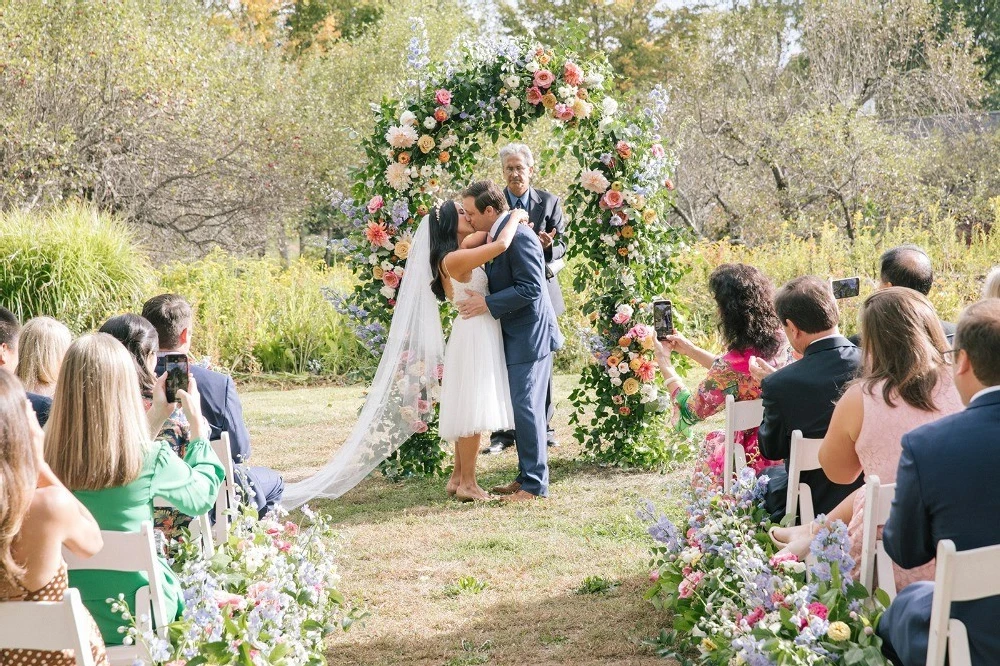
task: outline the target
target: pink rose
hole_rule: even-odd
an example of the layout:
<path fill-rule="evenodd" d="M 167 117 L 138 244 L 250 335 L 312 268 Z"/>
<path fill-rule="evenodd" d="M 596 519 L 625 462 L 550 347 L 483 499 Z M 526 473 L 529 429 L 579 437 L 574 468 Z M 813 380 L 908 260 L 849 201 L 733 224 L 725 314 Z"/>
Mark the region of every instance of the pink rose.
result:
<path fill-rule="evenodd" d="M 529 103 L 536 106 L 542 102 L 543 94 L 537 86 L 533 86 L 528 89 L 526 99 Z"/>
<path fill-rule="evenodd" d="M 621 312 L 617 312 L 612 319 L 615 324 L 622 325 L 628 322 L 630 318 L 627 314 Z"/>
<path fill-rule="evenodd" d="M 699 571 L 692 573 L 683 579 L 678 588 L 680 593 L 679 597 L 683 599 L 691 597 L 694 591 L 703 578 L 704 573 Z"/>
<path fill-rule="evenodd" d="M 426 400 L 421 399 L 417 401 L 417 407 L 418 411 L 422 413 L 429 412 L 431 407 L 431 403 Z"/>
<path fill-rule="evenodd" d="M 398 287 L 400 283 L 400 277 L 393 271 L 386 271 L 383 275 L 382 279 L 385 285 L 389 287 L 394 289 Z"/>
<path fill-rule="evenodd" d="M 299 531 L 299 526 L 295 523 L 290 521 L 286 521 L 284 525 L 284 529 L 285 533 L 291 536 L 297 535 Z"/>
<path fill-rule="evenodd" d="M 280 552 L 289 552 L 292 546 L 291 542 L 283 540 L 277 539 L 273 542 Z"/>
<path fill-rule="evenodd" d="M 566 62 L 564 66 L 563 77 L 568 85 L 577 86 L 581 85 L 583 81 L 583 71 L 579 66 L 572 62 Z"/>
<path fill-rule="evenodd" d="M 275 536 L 281 533 L 281 529 L 277 526 L 271 526 L 266 529 L 266 533 L 271 536 Z"/>
<path fill-rule="evenodd" d="M 214 594 L 214 598 L 219 608 L 230 607 L 237 608 L 241 608 L 245 606 L 245 598 L 239 595 L 218 590 Z"/>
<path fill-rule="evenodd" d="M 435 100 L 439 105 L 446 106 L 450 104 L 452 100 L 452 96 L 451 92 L 445 89 L 438 89 L 435 94 Z"/>
<path fill-rule="evenodd" d="M 654 156 L 658 158 L 661 158 L 665 156 L 665 150 L 662 145 L 657 143 L 651 147 L 651 151 Z"/>
<path fill-rule="evenodd" d="M 571 106 L 560 103 L 553 108 L 553 113 L 556 118 L 562 121 L 567 122 L 573 119 L 574 115 L 573 109 Z"/>
<path fill-rule="evenodd" d="M 554 83 L 555 77 L 553 73 L 546 69 L 540 69 L 534 73 L 533 81 L 536 86 L 541 89 L 547 89 Z"/>
<path fill-rule="evenodd" d="M 825 620 L 828 616 L 828 609 L 823 603 L 819 602 L 813 602 L 808 605 L 809 613 L 814 616 L 818 617 Z"/>
<path fill-rule="evenodd" d="M 774 555 L 769 561 L 770 567 L 776 567 L 782 563 L 787 561 L 794 562 L 798 562 L 799 558 L 794 553 L 788 552 L 784 552 Z"/>
<path fill-rule="evenodd" d="M 649 572 L 649 580 L 654 583 L 658 581 L 660 574 L 659 570 L 654 569 Z"/>
<path fill-rule="evenodd" d="M 367 206 L 368 212 L 372 214 L 376 213 L 378 211 L 384 207 L 384 198 L 380 195 L 375 195 L 369 202 Z"/>
<path fill-rule="evenodd" d="M 415 432 L 419 434 L 426 433 L 428 429 L 428 425 L 424 421 L 418 420 L 413 423 L 413 428 Z"/>
<path fill-rule="evenodd" d="M 607 191 L 602 197 L 601 201 L 606 208 L 614 209 L 622 207 L 624 203 L 624 198 L 621 192 L 613 189 Z"/>
<path fill-rule="evenodd" d="M 644 324 L 637 324 L 625 335 L 634 340 L 643 340 L 655 334 L 655 330 L 651 327 Z"/>

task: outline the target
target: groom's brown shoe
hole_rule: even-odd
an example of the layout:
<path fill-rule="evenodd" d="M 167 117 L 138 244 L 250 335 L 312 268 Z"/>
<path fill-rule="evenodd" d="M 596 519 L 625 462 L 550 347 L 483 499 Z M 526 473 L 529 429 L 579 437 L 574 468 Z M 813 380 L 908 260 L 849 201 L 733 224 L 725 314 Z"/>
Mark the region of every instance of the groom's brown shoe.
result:
<path fill-rule="evenodd" d="M 541 496 L 535 495 L 523 490 L 518 490 L 518 491 L 502 498 L 503 502 L 518 502 L 529 501 L 543 498 Z"/>
<path fill-rule="evenodd" d="M 502 486 L 498 486 L 491 488 L 491 493 L 499 495 L 512 495 L 520 491 L 522 485 L 518 482 L 514 481 L 509 484 Z"/>

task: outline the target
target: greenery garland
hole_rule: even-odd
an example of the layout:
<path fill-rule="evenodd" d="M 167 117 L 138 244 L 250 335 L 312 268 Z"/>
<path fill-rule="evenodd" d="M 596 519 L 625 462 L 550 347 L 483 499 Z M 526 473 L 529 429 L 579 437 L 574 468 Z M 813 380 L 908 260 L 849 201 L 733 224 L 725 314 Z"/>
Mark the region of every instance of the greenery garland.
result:
<path fill-rule="evenodd" d="M 547 116 L 554 119 L 556 148 L 544 151 L 542 162 L 573 156 L 580 166 L 580 174 L 562 200 L 568 224 L 569 256 L 579 257 L 575 288 L 593 295 L 586 306 L 594 330 L 585 333 L 596 362 L 584 371 L 581 387 L 572 394 L 577 437 L 593 457 L 616 464 L 651 465 L 668 458 L 652 347 L 651 300 L 669 294 L 684 272 L 676 258 L 684 248 L 682 232 L 664 223 L 664 211 L 670 200 L 672 160 L 659 133 L 663 96 L 655 90 L 650 108 L 627 113 L 612 96 L 610 68 L 604 60 L 588 60 L 524 42 L 507 40 L 470 45 L 458 61 L 428 69 L 427 83 L 411 96 L 374 105 L 374 131 L 363 143 L 364 163 L 355 171 L 351 199 L 340 207 L 351 219 L 355 230 L 345 247 L 359 281 L 345 310 L 357 320 L 359 336 L 378 354 L 382 349 L 416 225 L 446 189 L 470 179 L 485 136 L 496 143 L 501 136 L 518 137 L 528 122 Z M 427 431 L 413 436 L 387 464 L 391 474 L 431 473 L 441 468 L 445 456 L 431 415 Z"/>

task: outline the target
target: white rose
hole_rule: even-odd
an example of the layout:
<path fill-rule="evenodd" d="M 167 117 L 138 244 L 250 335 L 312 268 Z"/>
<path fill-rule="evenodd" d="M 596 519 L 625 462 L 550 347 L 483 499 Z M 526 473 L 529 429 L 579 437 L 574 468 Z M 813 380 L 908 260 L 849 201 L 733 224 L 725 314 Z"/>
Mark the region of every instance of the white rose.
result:
<path fill-rule="evenodd" d="M 516 89 L 520 86 L 520 82 L 519 78 L 515 75 L 511 74 L 503 78 L 504 85 L 508 88 L 512 90 Z"/>
<path fill-rule="evenodd" d="M 626 374 L 630 371 L 629 364 L 625 362 L 623 362 L 618 365 L 618 369 L 621 374 Z"/>
<path fill-rule="evenodd" d="M 387 260 L 386 260 L 382 262 L 381 266 L 384 271 L 392 271 L 394 268 L 393 264 Z"/>
<path fill-rule="evenodd" d="M 623 381 L 619 378 L 613 378 L 610 380 L 612 385 L 617 387 L 622 385 Z"/>
<path fill-rule="evenodd" d="M 614 118 L 606 116 L 600 120 L 598 127 L 599 133 L 606 134 L 608 130 L 614 123 Z"/>
<path fill-rule="evenodd" d="M 604 80 L 604 76 L 597 72 L 592 72 L 584 76 L 584 82 L 587 87 L 596 88 L 600 88 L 603 84 Z"/>
<path fill-rule="evenodd" d="M 406 109 L 400 116 L 399 120 L 401 124 L 406 125 L 416 125 L 417 119 L 414 113 Z"/>
<path fill-rule="evenodd" d="M 617 244 L 617 240 L 616 236 L 608 234 L 602 234 L 600 238 L 606 244 L 613 247 Z"/>
<path fill-rule="evenodd" d="M 629 359 L 630 361 L 635 359 L 638 355 L 638 353 L 633 351 L 630 351 L 629 354 Z"/>
<path fill-rule="evenodd" d="M 521 103 L 520 99 L 516 97 L 512 96 L 507 99 L 507 104 L 509 108 L 515 111 L 520 107 Z"/>
<path fill-rule="evenodd" d="M 401 266 L 397 266 L 392 269 L 395 274 L 400 277 L 402 277 L 404 273 L 404 268 Z"/>
<path fill-rule="evenodd" d="M 602 101 L 602 111 L 605 116 L 613 116 L 617 113 L 619 106 L 617 101 L 611 97 L 604 97 Z"/>
<path fill-rule="evenodd" d="M 369 255 L 368 259 L 368 263 L 373 266 L 379 263 L 379 260 L 377 255 L 373 253 Z"/>
<path fill-rule="evenodd" d="M 569 85 L 559 86 L 557 93 L 560 98 L 571 103 L 576 97 L 577 87 Z"/>
<path fill-rule="evenodd" d="M 387 286 L 383 286 L 380 290 L 381 295 L 388 299 L 394 298 L 396 293 L 395 289 Z"/>
<path fill-rule="evenodd" d="M 424 119 L 423 126 L 429 130 L 433 130 L 437 125 L 437 121 L 431 116 L 429 116 Z"/>
<path fill-rule="evenodd" d="M 623 272 L 621 275 L 621 280 L 623 285 L 627 287 L 635 286 L 636 280 L 635 276 L 627 272 Z"/>
<path fill-rule="evenodd" d="M 613 367 L 608 369 L 608 375 L 613 378 L 617 378 L 620 376 L 620 372 L 618 371 L 617 367 Z"/>
<path fill-rule="evenodd" d="M 623 314 L 630 318 L 634 315 L 634 309 L 630 305 L 626 304 L 621 304 L 616 307 L 616 312 Z"/>
<path fill-rule="evenodd" d="M 532 62 L 527 63 L 526 68 L 529 72 L 533 73 L 537 72 L 540 68 L 539 64 L 535 61 L 530 61 Z"/>

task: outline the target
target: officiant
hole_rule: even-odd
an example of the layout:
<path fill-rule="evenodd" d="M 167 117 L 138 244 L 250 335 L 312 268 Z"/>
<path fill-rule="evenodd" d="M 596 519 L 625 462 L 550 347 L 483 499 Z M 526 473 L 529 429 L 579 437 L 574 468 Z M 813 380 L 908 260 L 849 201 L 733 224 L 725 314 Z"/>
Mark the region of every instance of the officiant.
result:
<path fill-rule="evenodd" d="M 499 155 L 506 185 L 504 192 L 510 209 L 523 209 L 527 211 L 530 222 L 542 245 L 546 264 L 547 287 L 556 317 L 565 312 L 565 305 L 557 275 L 564 265 L 566 251 L 565 226 L 558 196 L 531 186 L 531 180 L 535 173 L 532 151 L 526 144 L 512 143 L 500 148 Z M 493 432 L 490 447 L 484 452 L 499 453 L 514 444 L 514 431 Z M 549 425 L 547 441 L 549 447 L 557 445 L 551 425 L 554 408 L 552 401 L 552 386 L 551 382 L 546 406 Z"/>

